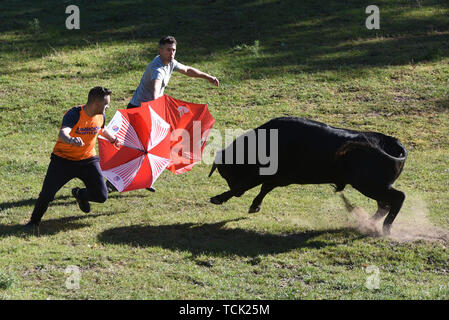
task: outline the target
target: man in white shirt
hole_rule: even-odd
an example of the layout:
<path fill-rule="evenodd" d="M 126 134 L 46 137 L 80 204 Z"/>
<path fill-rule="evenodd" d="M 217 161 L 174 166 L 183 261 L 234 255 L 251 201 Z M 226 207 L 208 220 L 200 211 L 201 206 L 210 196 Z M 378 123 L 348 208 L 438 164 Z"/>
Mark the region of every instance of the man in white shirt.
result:
<path fill-rule="evenodd" d="M 169 81 L 170 78 L 173 71 L 177 71 L 185 75 L 192 77 L 196 77 L 205 79 L 216 86 L 219 86 L 219 80 L 215 77 L 200 71 L 192 67 L 183 65 L 174 59 L 176 51 L 176 45 L 177 43 L 174 37 L 170 36 L 165 36 L 159 42 L 159 55 L 155 57 L 153 61 L 148 65 L 134 94 L 127 107 L 128 109 L 133 108 L 140 107 L 141 103 L 153 100 L 158 98 L 164 94 L 164 90 Z M 109 193 L 117 190 L 108 180 L 106 183 Z M 151 187 L 146 189 L 153 192 L 155 192 L 155 188 Z"/>
<path fill-rule="evenodd" d="M 128 108 L 132 108 L 139 107 L 142 102 L 150 101 L 158 98 L 164 94 L 164 90 L 169 81 L 173 71 L 177 71 L 185 75 L 192 77 L 196 77 L 205 79 L 216 86 L 219 86 L 219 80 L 215 77 L 201 71 L 190 66 L 185 66 L 174 59 L 176 51 L 176 45 L 177 43 L 174 37 L 170 36 L 165 36 L 159 42 L 159 55 L 155 57 L 153 61 L 148 65 L 134 94 L 128 105 Z"/>

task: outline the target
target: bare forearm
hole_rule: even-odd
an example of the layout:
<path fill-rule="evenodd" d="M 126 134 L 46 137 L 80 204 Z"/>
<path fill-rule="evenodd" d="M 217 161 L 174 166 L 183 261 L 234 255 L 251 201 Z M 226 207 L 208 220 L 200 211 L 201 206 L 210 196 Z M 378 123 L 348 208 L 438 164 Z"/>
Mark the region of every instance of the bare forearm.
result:
<path fill-rule="evenodd" d="M 104 137 L 110 142 L 113 143 L 116 139 L 115 135 L 112 134 L 108 129 L 104 128 L 103 129 L 100 134 Z"/>
<path fill-rule="evenodd" d="M 63 127 L 65 128 L 61 128 L 61 129 L 58 136 L 61 141 L 65 143 L 77 146 L 83 146 L 84 144 L 83 140 L 79 137 L 71 137 L 70 134 L 72 128 L 68 127 Z"/>
<path fill-rule="evenodd" d="M 194 77 L 206 79 L 209 79 L 211 76 L 195 68 L 191 67 L 190 66 L 187 70 L 186 75 L 191 76 L 189 77 Z"/>
<path fill-rule="evenodd" d="M 187 68 L 183 73 L 188 76 L 193 77 L 206 79 L 208 81 L 212 84 L 216 86 L 219 86 L 219 80 L 215 77 L 201 71 L 195 68 L 191 67 L 187 67 Z"/>
<path fill-rule="evenodd" d="M 60 130 L 59 135 L 60 136 L 58 136 L 61 141 L 67 144 L 71 144 L 70 141 L 72 137 L 70 137 L 70 136 L 66 131 Z"/>
<path fill-rule="evenodd" d="M 123 140 L 119 138 L 106 128 L 103 128 L 100 134 L 104 137 L 110 142 L 114 144 L 115 146 L 119 147 L 123 145 Z"/>
<path fill-rule="evenodd" d="M 161 93 L 162 81 L 159 79 L 153 79 L 155 80 L 151 80 L 146 87 L 147 91 L 152 95 L 153 99 L 156 99 L 160 97 Z"/>

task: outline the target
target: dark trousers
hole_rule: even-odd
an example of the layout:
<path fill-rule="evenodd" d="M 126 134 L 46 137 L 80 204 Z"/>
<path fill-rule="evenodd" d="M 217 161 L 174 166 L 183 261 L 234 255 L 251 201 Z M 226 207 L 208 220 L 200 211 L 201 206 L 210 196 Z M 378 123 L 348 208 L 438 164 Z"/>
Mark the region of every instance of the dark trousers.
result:
<path fill-rule="evenodd" d="M 130 109 L 139 107 L 141 106 L 136 106 L 130 103 L 129 103 L 127 107 L 127 109 Z"/>
<path fill-rule="evenodd" d="M 79 190 L 79 197 L 84 200 L 103 203 L 107 200 L 108 194 L 104 179 L 99 164 L 99 160 L 97 156 L 89 159 L 78 161 L 71 161 L 52 154 L 50 163 L 44 181 L 43 186 L 36 203 L 31 217 L 31 221 L 38 224 L 46 211 L 50 202 L 54 200 L 55 195 L 66 183 L 75 178 L 81 179 L 87 187 Z"/>

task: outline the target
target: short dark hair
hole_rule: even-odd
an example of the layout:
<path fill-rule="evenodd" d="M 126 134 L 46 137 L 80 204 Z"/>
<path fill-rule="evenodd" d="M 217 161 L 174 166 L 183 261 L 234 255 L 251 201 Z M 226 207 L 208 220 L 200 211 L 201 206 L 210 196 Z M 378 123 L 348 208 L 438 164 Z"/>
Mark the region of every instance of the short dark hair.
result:
<path fill-rule="evenodd" d="M 102 99 L 106 96 L 110 95 L 113 92 L 109 89 L 104 87 L 98 86 L 93 88 L 89 91 L 88 98 L 88 103 L 93 102 L 97 100 Z"/>
<path fill-rule="evenodd" d="M 159 47 L 161 47 L 168 43 L 169 44 L 175 44 L 176 46 L 177 42 L 176 39 L 172 36 L 164 36 L 164 37 L 160 39 L 159 43 Z"/>

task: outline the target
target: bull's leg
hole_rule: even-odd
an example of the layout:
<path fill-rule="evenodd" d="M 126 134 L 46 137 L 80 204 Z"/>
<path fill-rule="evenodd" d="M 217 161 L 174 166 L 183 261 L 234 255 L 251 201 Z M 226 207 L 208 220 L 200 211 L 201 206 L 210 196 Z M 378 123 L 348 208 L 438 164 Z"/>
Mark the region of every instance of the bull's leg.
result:
<path fill-rule="evenodd" d="M 227 201 L 232 197 L 234 196 L 234 191 L 230 190 L 218 195 L 211 198 L 210 197 L 210 202 L 214 204 L 221 204 Z"/>
<path fill-rule="evenodd" d="M 214 204 L 221 204 L 227 201 L 231 198 L 235 196 L 236 197 L 241 197 L 245 192 L 261 183 L 256 181 L 254 182 L 248 183 L 244 185 L 238 186 L 232 186 L 230 190 L 211 198 L 210 201 Z"/>
<path fill-rule="evenodd" d="M 390 207 L 384 203 L 379 201 L 377 201 L 378 205 L 378 209 L 374 216 L 371 217 L 371 220 L 374 221 L 374 222 L 379 220 L 388 214 L 390 210 Z"/>
<path fill-rule="evenodd" d="M 264 183 L 261 188 L 261 190 L 260 192 L 253 201 L 250 207 L 249 212 L 250 213 L 254 213 L 260 211 L 260 207 L 262 202 L 264 198 L 269 192 L 275 188 L 275 186 L 271 184 Z"/>
<path fill-rule="evenodd" d="M 383 188 L 374 188 L 371 186 L 362 186 L 352 185 L 363 194 L 381 203 L 382 203 L 383 208 L 390 207 L 389 213 L 385 219 L 383 225 L 383 231 L 384 235 L 389 235 L 391 230 L 391 226 L 393 222 L 401 208 L 405 197 L 404 193 L 395 189 L 391 187 Z M 381 209 L 382 213 L 377 212 L 375 216 L 379 217 L 383 215 L 385 211 Z"/>
<path fill-rule="evenodd" d="M 384 203 L 379 201 L 377 201 L 378 205 L 378 207 L 377 211 L 374 216 L 373 215 L 370 219 L 375 222 L 379 220 L 388 214 L 390 207 Z M 344 202 L 346 208 L 349 212 L 351 211 L 355 208 L 349 201 L 342 192 L 340 195 Z"/>
<path fill-rule="evenodd" d="M 384 235 L 388 235 L 390 234 L 391 226 L 401 208 L 403 203 L 405 199 L 405 194 L 402 192 L 393 188 L 390 188 L 388 193 L 389 201 L 391 208 L 387 216 L 384 221 L 383 227 L 383 231 Z"/>

